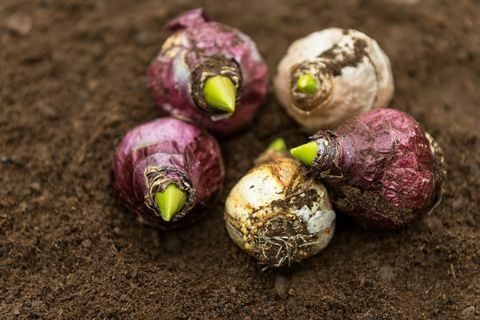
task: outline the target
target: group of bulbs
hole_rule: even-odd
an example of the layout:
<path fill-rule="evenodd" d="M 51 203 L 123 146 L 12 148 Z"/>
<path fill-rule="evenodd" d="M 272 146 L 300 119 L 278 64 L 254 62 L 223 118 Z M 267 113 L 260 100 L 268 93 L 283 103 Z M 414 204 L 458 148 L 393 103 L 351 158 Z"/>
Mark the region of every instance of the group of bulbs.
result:
<path fill-rule="evenodd" d="M 279 64 L 274 86 L 278 101 L 306 132 L 313 133 L 311 141 L 288 151 L 283 139 L 276 139 L 256 161 L 254 166 L 232 189 L 225 203 L 225 221 L 228 234 L 237 245 L 264 264 L 276 267 L 288 265 L 316 254 L 327 246 L 335 231 L 335 210 L 348 214 L 357 222 L 367 228 L 393 229 L 404 226 L 423 212 L 433 209 L 440 200 L 445 172 L 441 149 L 411 116 L 400 111 L 380 108 L 388 105 L 395 89 L 389 59 L 374 40 L 359 31 L 348 29 L 329 28 L 309 35 L 294 42 Z M 216 141 L 205 129 L 217 136 L 225 136 L 239 131 L 248 125 L 266 96 L 268 81 L 267 67 L 250 38 L 238 30 L 208 19 L 200 8 L 187 12 L 168 23 L 166 28 L 173 32 L 149 68 L 148 77 L 158 108 L 167 116 L 136 127 L 127 134 L 119 146 L 113 163 L 114 185 L 121 201 L 147 223 L 163 228 L 177 227 L 198 219 L 215 198 L 223 183 L 224 167 L 219 146 Z"/>

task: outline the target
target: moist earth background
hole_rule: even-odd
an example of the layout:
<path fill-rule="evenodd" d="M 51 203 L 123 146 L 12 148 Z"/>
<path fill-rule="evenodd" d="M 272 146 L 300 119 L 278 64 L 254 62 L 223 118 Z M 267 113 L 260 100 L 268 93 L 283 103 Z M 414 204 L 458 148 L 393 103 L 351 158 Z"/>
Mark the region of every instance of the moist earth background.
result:
<path fill-rule="evenodd" d="M 480 97 L 478 90 L 480 83 L 480 2 L 463 0 L 231 1 L 185 1 L 1 0 L 0 11 L 0 318 L 5 319 L 289 319 L 478 319 L 480 315 L 480 129 Z M 277 104 L 270 84 L 268 98 L 249 130 L 221 141 L 227 172 L 224 191 L 206 219 L 192 226 L 165 233 L 141 224 L 117 202 L 110 181 L 110 165 L 116 145 L 128 129 L 159 116 L 146 83 L 146 68 L 167 36 L 160 29 L 168 20 L 185 10 L 203 5 L 212 18 L 243 30 L 256 41 L 274 76 L 277 64 L 292 40 L 328 26 L 357 28 L 376 39 L 391 59 L 397 88 L 392 106 L 411 113 L 436 138 L 445 151 L 448 168 L 445 197 L 439 208 L 402 230 L 393 232 L 366 231 L 339 213 L 336 233 L 330 247 L 311 259 L 287 269 L 265 270 L 231 242 L 224 227 L 223 210 L 225 198 L 235 183 L 252 165 L 254 159 L 274 137 L 283 136 L 290 145 L 303 142 L 306 137 Z"/>

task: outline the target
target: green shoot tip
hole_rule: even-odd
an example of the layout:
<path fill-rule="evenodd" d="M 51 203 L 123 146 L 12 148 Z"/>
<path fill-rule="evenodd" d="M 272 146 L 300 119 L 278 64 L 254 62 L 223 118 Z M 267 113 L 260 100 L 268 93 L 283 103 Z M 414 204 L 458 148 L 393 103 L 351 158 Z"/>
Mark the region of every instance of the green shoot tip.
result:
<path fill-rule="evenodd" d="M 157 192 L 154 197 L 158 208 L 162 217 L 164 221 L 168 222 L 178 212 L 182 210 L 186 202 L 187 198 L 186 192 L 180 189 L 174 184 L 170 183 L 163 192 Z"/>
<path fill-rule="evenodd" d="M 287 146 L 286 143 L 283 138 L 278 138 L 274 140 L 269 144 L 268 149 L 274 150 L 279 152 L 283 152 L 287 150 Z"/>
<path fill-rule="evenodd" d="M 234 84 L 230 78 L 223 76 L 217 75 L 206 79 L 203 89 L 204 98 L 208 105 L 216 109 L 231 113 L 235 112 L 236 89 Z"/>
<path fill-rule="evenodd" d="M 314 162 L 314 161 L 317 157 L 318 150 L 318 146 L 316 142 L 312 141 L 307 143 L 291 149 L 290 152 L 292 156 L 299 160 L 303 163 L 308 166 L 312 166 Z"/>
<path fill-rule="evenodd" d="M 308 73 L 307 73 L 298 77 L 296 84 L 298 91 L 299 91 L 306 94 L 311 94 L 315 93 L 318 89 L 318 85 L 317 81 L 313 75 Z"/>

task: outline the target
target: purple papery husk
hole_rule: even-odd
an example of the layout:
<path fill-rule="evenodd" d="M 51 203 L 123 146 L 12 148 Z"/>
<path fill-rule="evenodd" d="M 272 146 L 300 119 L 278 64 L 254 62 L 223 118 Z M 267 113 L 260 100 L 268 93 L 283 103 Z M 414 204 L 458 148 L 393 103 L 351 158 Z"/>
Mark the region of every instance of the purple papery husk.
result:
<path fill-rule="evenodd" d="M 238 30 L 207 19 L 202 9 L 196 9 L 187 12 L 168 23 L 165 28 L 174 32 L 166 41 L 159 54 L 151 64 L 148 73 L 148 82 L 153 92 L 157 106 L 163 114 L 191 121 L 219 136 L 232 134 L 247 126 L 264 100 L 267 92 L 268 80 L 268 68 L 258 52 L 255 44 L 249 37 Z M 235 111 L 232 115 L 226 114 L 220 116 L 209 113 L 197 106 L 192 97 L 191 74 L 197 66 L 214 56 L 222 56 L 235 62 L 241 70 L 241 83 L 238 93 L 239 95 Z"/>
<path fill-rule="evenodd" d="M 205 131 L 193 125 L 174 118 L 161 118 L 138 126 L 127 133 L 119 145 L 112 165 L 113 177 L 113 184 L 119 198 L 126 207 L 135 213 L 143 220 L 149 224 L 166 229 L 184 225 L 194 221 L 202 216 L 205 208 L 211 204 L 222 187 L 224 175 L 224 168 L 220 149 L 215 139 Z M 157 191 L 162 191 L 168 184 L 172 182 L 188 193 L 187 202 L 183 210 L 174 216 L 170 222 L 165 222 L 157 212 L 153 200 L 153 194 Z"/>
<path fill-rule="evenodd" d="M 414 118 L 403 112 L 393 109 L 376 109 L 356 117 L 342 125 L 334 131 L 320 131 L 311 138 L 319 143 L 319 154 L 310 171 L 324 181 L 332 194 L 332 199 L 337 209 L 346 213 L 362 226 L 377 229 L 395 229 L 404 226 L 425 212 L 433 210 L 440 201 L 442 195 L 445 172 L 443 154 L 440 148 L 422 128 Z"/>

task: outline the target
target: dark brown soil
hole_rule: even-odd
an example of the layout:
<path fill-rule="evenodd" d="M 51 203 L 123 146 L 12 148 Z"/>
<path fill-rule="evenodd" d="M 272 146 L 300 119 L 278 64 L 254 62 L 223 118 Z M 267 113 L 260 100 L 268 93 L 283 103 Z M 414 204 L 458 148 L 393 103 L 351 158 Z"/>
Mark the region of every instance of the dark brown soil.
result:
<path fill-rule="evenodd" d="M 116 201 L 110 182 L 110 164 L 115 146 L 127 130 L 158 115 L 146 83 L 146 68 L 166 37 L 160 29 L 169 18 L 200 3 L 195 1 L 1 0 L 0 7 L 0 319 L 88 319 L 480 319 L 480 99 L 480 2 L 456 0 L 240 1 L 201 1 L 212 17 L 243 30 L 254 38 L 273 71 L 291 41 L 312 31 L 331 26 L 360 29 L 378 40 L 392 60 L 397 89 L 393 106 L 412 113 L 443 146 L 448 164 L 445 200 L 436 211 L 399 232 L 368 232 L 341 215 L 338 220 L 338 228 L 332 244 L 323 253 L 288 270 L 265 271 L 231 242 L 223 225 L 222 208 L 226 195 L 270 140 L 281 134 L 291 144 L 303 141 L 302 134 L 276 103 L 271 92 L 252 129 L 222 142 L 227 169 L 226 186 L 220 201 L 207 219 L 193 226 L 166 233 L 140 224 Z"/>

